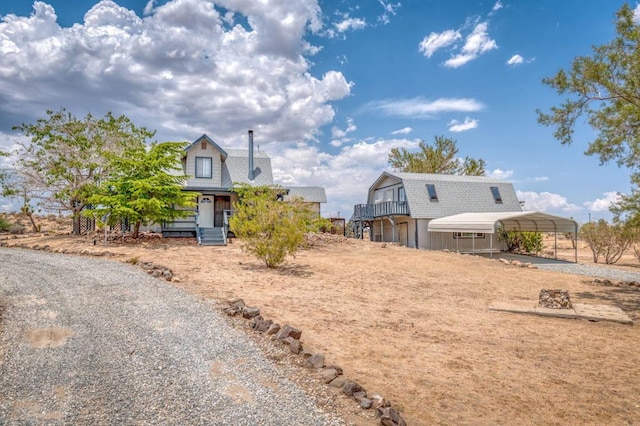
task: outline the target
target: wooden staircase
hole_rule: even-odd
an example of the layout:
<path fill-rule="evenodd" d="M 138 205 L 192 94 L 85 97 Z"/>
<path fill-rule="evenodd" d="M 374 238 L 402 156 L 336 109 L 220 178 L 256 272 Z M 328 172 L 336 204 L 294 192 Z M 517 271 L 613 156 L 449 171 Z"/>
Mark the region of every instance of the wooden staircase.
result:
<path fill-rule="evenodd" d="M 204 246 L 222 246 L 226 245 L 226 238 L 224 232 L 224 227 L 219 227 L 207 228 L 199 227 L 200 244 Z"/>

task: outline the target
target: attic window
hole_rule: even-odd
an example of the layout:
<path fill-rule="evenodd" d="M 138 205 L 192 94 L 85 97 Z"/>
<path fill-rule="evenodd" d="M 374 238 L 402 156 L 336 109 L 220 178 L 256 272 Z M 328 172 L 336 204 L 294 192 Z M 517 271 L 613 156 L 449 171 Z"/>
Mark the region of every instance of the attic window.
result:
<path fill-rule="evenodd" d="M 434 184 L 427 184 L 427 189 L 429 196 L 430 201 L 438 201 L 438 198 L 436 190 Z"/>
<path fill-rule="evenodd" d="M 498 188 L 499 187 L 493 186 L 490 187 L 495 203 L 499 204 L 503 204 L 501 203 L 503 202 Z"/>
<path fill-rule="evenodd" d="M 201 143 L 201 148 L 202 150 L 206 150 L 207 148 L 207 142 L 204 140 L 202 140 Z"/>

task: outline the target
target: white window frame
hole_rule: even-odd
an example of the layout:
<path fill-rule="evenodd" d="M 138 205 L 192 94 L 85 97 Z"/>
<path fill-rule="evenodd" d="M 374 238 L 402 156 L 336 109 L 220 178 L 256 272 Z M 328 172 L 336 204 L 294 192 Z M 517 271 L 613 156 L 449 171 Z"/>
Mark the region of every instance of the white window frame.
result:
<path fill-rule="evenodd" d="M 213 164 L 212 157 L 195 157 L 195 178 L 212 178 L 212 168 Z M 206 163 L 208 163 L 208 168 L 206 167 Z"/>

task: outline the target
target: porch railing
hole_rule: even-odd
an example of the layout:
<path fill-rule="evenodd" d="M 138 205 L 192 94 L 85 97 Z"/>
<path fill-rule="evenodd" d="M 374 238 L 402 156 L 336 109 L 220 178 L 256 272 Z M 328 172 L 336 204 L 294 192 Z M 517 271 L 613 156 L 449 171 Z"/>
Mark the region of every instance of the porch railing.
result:
<path fill-rule="evenodd" d="M 406 201 L 389 201 L 375 204 L 363 204 L 355 205 L 353 218 L 357 220 L 363 220 L 386 216 L 405 215 L 409 215 L 409 208 Z"/>

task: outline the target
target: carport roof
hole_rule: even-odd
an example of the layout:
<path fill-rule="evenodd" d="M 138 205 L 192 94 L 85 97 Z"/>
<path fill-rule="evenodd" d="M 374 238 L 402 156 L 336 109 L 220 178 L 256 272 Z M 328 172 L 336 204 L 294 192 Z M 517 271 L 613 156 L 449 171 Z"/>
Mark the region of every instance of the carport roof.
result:
<path fill-rule="evenodd" d="M 578 228 L 577 224 L 574 220 L 535 211 L 517 211 L 513 212 L 463 213 L 434 219 L 429 222 L 428 227 L 428 232 L 460 232 L 495 233 L 497 228 L 501 227 L 507 230 L 523 231 L 544 232 L 576 233 Z"/>

